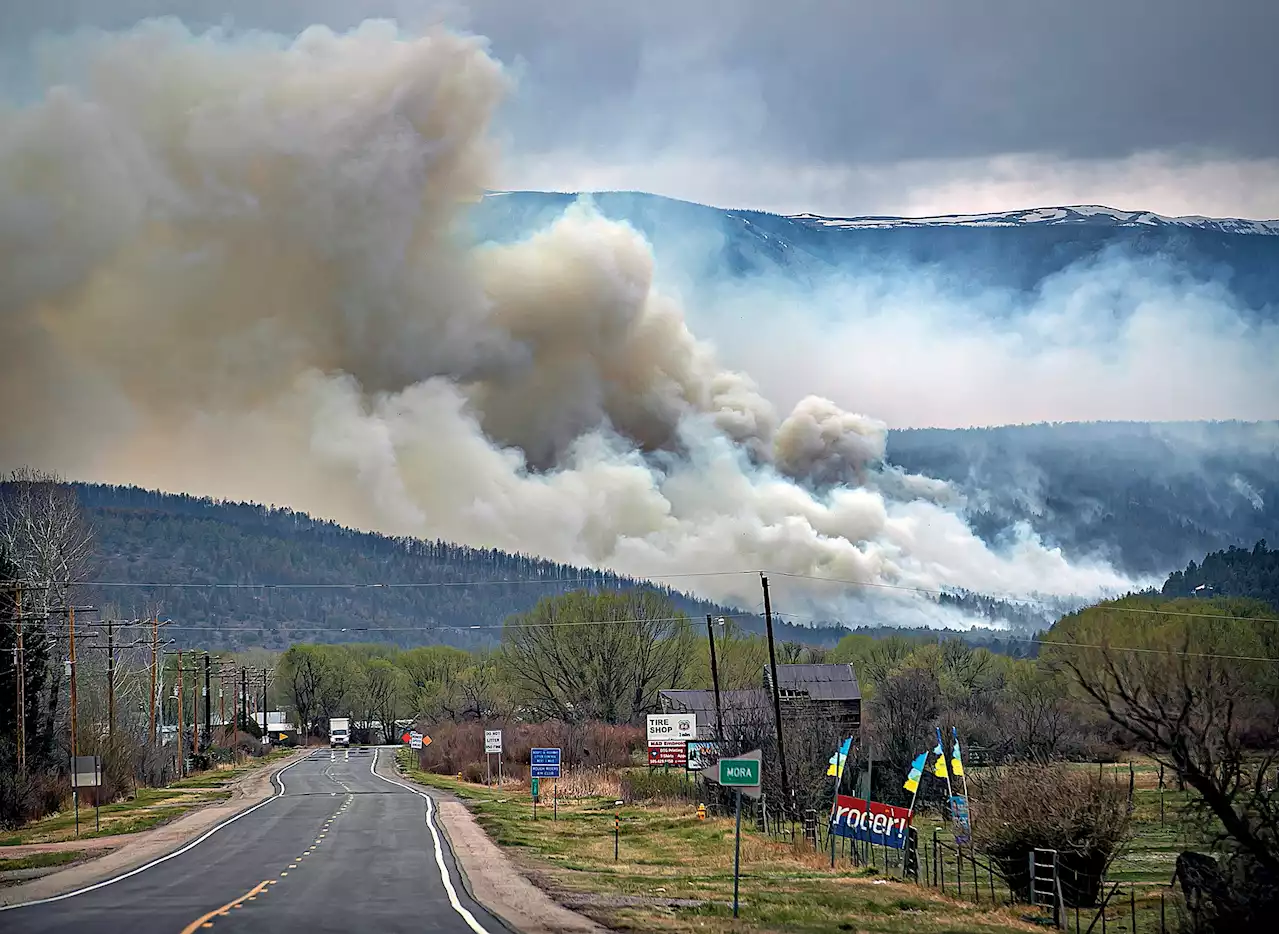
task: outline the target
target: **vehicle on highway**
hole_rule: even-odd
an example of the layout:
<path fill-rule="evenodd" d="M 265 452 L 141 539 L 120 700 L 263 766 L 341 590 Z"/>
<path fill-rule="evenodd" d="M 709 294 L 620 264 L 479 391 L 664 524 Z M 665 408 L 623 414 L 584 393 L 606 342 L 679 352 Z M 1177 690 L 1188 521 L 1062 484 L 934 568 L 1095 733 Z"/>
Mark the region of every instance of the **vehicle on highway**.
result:
<path fill-rule="evenodd" d="M 329 722 L 330 746 L 335 747 L 340 746 L 349 747 L 350 741 L 350 722 L 349 718 L 331 718 Z"/>

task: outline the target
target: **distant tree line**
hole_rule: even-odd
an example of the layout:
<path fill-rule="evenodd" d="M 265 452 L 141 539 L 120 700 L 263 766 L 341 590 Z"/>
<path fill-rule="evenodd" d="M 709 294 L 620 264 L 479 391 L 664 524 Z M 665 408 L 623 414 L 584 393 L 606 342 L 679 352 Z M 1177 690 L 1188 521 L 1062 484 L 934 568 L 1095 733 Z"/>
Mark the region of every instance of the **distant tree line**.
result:
<path fill-rule="evenodd" d="M 1189 562 L 1185 570 L 1172 572 L 1159 592 L 1165 597 L 1243 597 L 1277 605 L 1277 550 L 1268 548 L 1264 539 L 1256 543 L 1252 549 L 1233 547 L 1209 554 L 1198 564 L 1194 561 Z"/>

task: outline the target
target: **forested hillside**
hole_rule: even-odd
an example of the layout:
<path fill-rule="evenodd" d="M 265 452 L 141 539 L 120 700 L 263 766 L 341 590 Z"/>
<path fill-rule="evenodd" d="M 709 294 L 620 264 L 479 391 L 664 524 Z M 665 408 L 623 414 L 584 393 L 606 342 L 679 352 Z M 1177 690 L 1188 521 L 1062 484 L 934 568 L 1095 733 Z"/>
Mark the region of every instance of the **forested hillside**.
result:
<path fill-rule="evenodd" d="M 1280 499 L 1276 468 L 1280 450 L 1276 422 L 1107 423 L 1032 424 L 955 430 L 920 429 L 889 432 L 887 459 L 907 470 L 947 480 L 963 493 L 969 522 L 988 541 L 999 542 L 1023 522 L 1049 543 L 1078 559 L 1098 554 L 1133 576 L 1163 575 L 1215 550 L 1248 545 L 1261 539 L 1276 541 Z"/>
<path fill-rule="evenodd" d="M 1162 587 L 1161 594 L 1167 597 L 1240 597 L 1263 601 L 1273 606 L 1277 606 L 1277 591 L 1278 551 L 1268 548 L 1266 541 L 1258 541 L 1252 549 L 1233 547 L 1207 555 L 1199 564 L 1191 560 L 1185 570 L 1173 572 Z"/>
<path fill-rule="evenodd" d="M 279 649 L 297 641 L 384 641 L 404 645 L 435 643 L 472 647 L 495 643 L 503 620 L 534 605 L 543 596 L 581 589 L 645 588 L 669 595 L 681 610 L 700 620 L 705 614 L 734 615 L 747 630 L 763 631 L 760 617 L 693 598 L 674 590 L 604 572 L 563 565 L 530 556 L 358 532 L 290 510 L 145 491 L 138 488 L 79 484 L 75 486 L 96 533 L 97 581 L 132 582 L 132 586 L 99 587 L 95 600 L 116 605 L 125 616 L 144 616 L 158 611 L 162 618 L 207 626 L 195 631 L 169 628 L 180 643 L 232 648 L 260 645 Z M 833 645 L 845 631 L 801 626 L 778 620 L 778 638 Z"/>

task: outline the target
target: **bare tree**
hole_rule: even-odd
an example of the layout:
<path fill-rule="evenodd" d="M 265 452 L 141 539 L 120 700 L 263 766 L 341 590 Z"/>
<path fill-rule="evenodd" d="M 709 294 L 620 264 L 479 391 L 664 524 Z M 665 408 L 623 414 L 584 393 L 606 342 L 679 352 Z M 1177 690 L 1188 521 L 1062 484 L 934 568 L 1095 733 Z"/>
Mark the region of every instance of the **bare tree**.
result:
<path fill-rule="evenodd" d="M 1043 667 L 1028 664 L 1015 668 L 1007 683 L 1003 703 L 998 705 L 1000 730 L 1015 756 L 1044 764 L 1058 757 L 1067 739 L 1077 731 L 1076 719 L 1073 715 L 1073 705 L 1067 684 L 1060 675 Z"/>
<path fill-rule="evenodd" d="M 74 490 L 56 475 L 21 467 L 0 482 L 0 547 L 16 566 L 20 578 L 33 585 L 30 598 L 33 607 L 45 609 L 67 605 L 70 590 L 88 567 L 93 554 L 93 535 Z"/>
<path fill-rule="evenodd" d="M 304 740 L 312 731 L 314 719 L 319 708 L 319 701 L 324 673 L 323 659 L 315 646 L 296 645 L 289 648 L 281 658 L 280 667 L 289 702 L 297 713 L 299 730 Z"/>
<path fill-rule="evenodd" d="M 941 692 L 936 675 L 929 669 L 908 667 L 888 677 L 880 683 L 877 692 L 868 705 L 868 733 L 880 758 L 886 762 L 886 769 L 879 770 L 881 775 L 887 774 L 893 778 L 877 784 L 882 801 L 892 801 L 902 798 L 901 782 L 910 762 L 924 747 L 940 714 Z"/>
<path fill-rule="evenodd" d="M 358 693 L 365 723 L 377 720 L 381 725 L 383 742 L 394 742 L 396 717 L 407 691 L 408 680 L 403 671 L 390 661 L 376 658 L 365 663 L 358 687 Z"/>
<path fill-rule="evenodd" d="M 1266 731 L 1275 739 L 1275 706 L 1257 703 L 1241 662 L 1193 656 L 1189 636 L 1180 650 L 1151 660 L 1104 648 L 1090 654 L 1092 658 L 1065 660 L 1082 688 L 1114 722 L 1138 740 L 1156 760 L 1169 767 L 1201 796 L 1206 807 L 1220 820 L 1227 835 L 1258 858 L 1275 864 L 1277 857 L 1277 813 L 1272 776 L 1276 761 L 1275 748 L 1251 749 L 1245 743 L 1246 734 Z M 1270 717 L 1271 727 L 1258 731 L 1256 719 Z"/>
<path fill-rule="evenodd" d="M 532 611 L 509 619 L 503 633 L 503 667 L 520 700 L 537 715 L 574 722 L 591 718 L 613 723 L 632 722 L 657 708 L 658 691 L 678 685 L 693 653 L 689 621 L 676 610 L 669 599 L 645 590 L 601 593 L 580 591 L 541 601 Z"/>
<path fill-rule="evenodd" d="M 1199 796 L 1199 806 L 1216 818 L 1224 832 L 1213 842 L 1228 855 L 1233 885 L 1234 905 L 1218 907 L 1237 918 L 1269 913 L 1274 922 L 1277 886 L 1277 711 L 1275 702 L 1276 626 L 1272 619 L 1240 619 L 1261 605 L 1218 608 L 1224 616 L 1190 620 L 1181 616 L 1154 619 L 1143 629 L 1126 620 L 1124 648 L 1110 648 L 1105 627 L 1071 632 L 1083 646 L 1061 659 L 1088 697 L 1157 761 L 1172 769 Z M 1085 623 L 1106 626 L 1106 613 L 1097 613 Z"/>
<path fill-rule="evenodd" d="M 93 537 L 74 489 L 53 475 L 22 467 L 0 482 L 0 550 L 12 579 L 5 582 L 6 591 L 14 596 L 15 609 L 19 590 L 22 596 L 21 628 L 23 649 L 18 674 L 23 680 L 25 750 L 28 764 L 46 769 L 62 758 L 55 748 L 60 725 L 63 670 L 61 663 L 65 626 L 58 625 L 80 579 L 88 567 L 93 553 Z"/>

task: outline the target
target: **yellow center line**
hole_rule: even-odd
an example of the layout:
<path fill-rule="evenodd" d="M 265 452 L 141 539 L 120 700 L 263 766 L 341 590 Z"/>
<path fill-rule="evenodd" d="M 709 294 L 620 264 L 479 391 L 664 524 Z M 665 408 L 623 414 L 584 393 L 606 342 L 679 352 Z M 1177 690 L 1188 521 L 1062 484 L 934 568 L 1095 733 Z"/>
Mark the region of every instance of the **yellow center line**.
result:
<path fill-rule="evenodd" d="M 203 915 L 192 922 L 183 929 L 181 934 L 193 934 L 198 928 L 211 926 L 211 921 L 214 917 L 226 914 L 230 909 L 240 907 L 241 902 L 261 892 L 268 884 L 268 880 L 264 880 L 256 886 L 242 895 L 228 903 Z"/>

